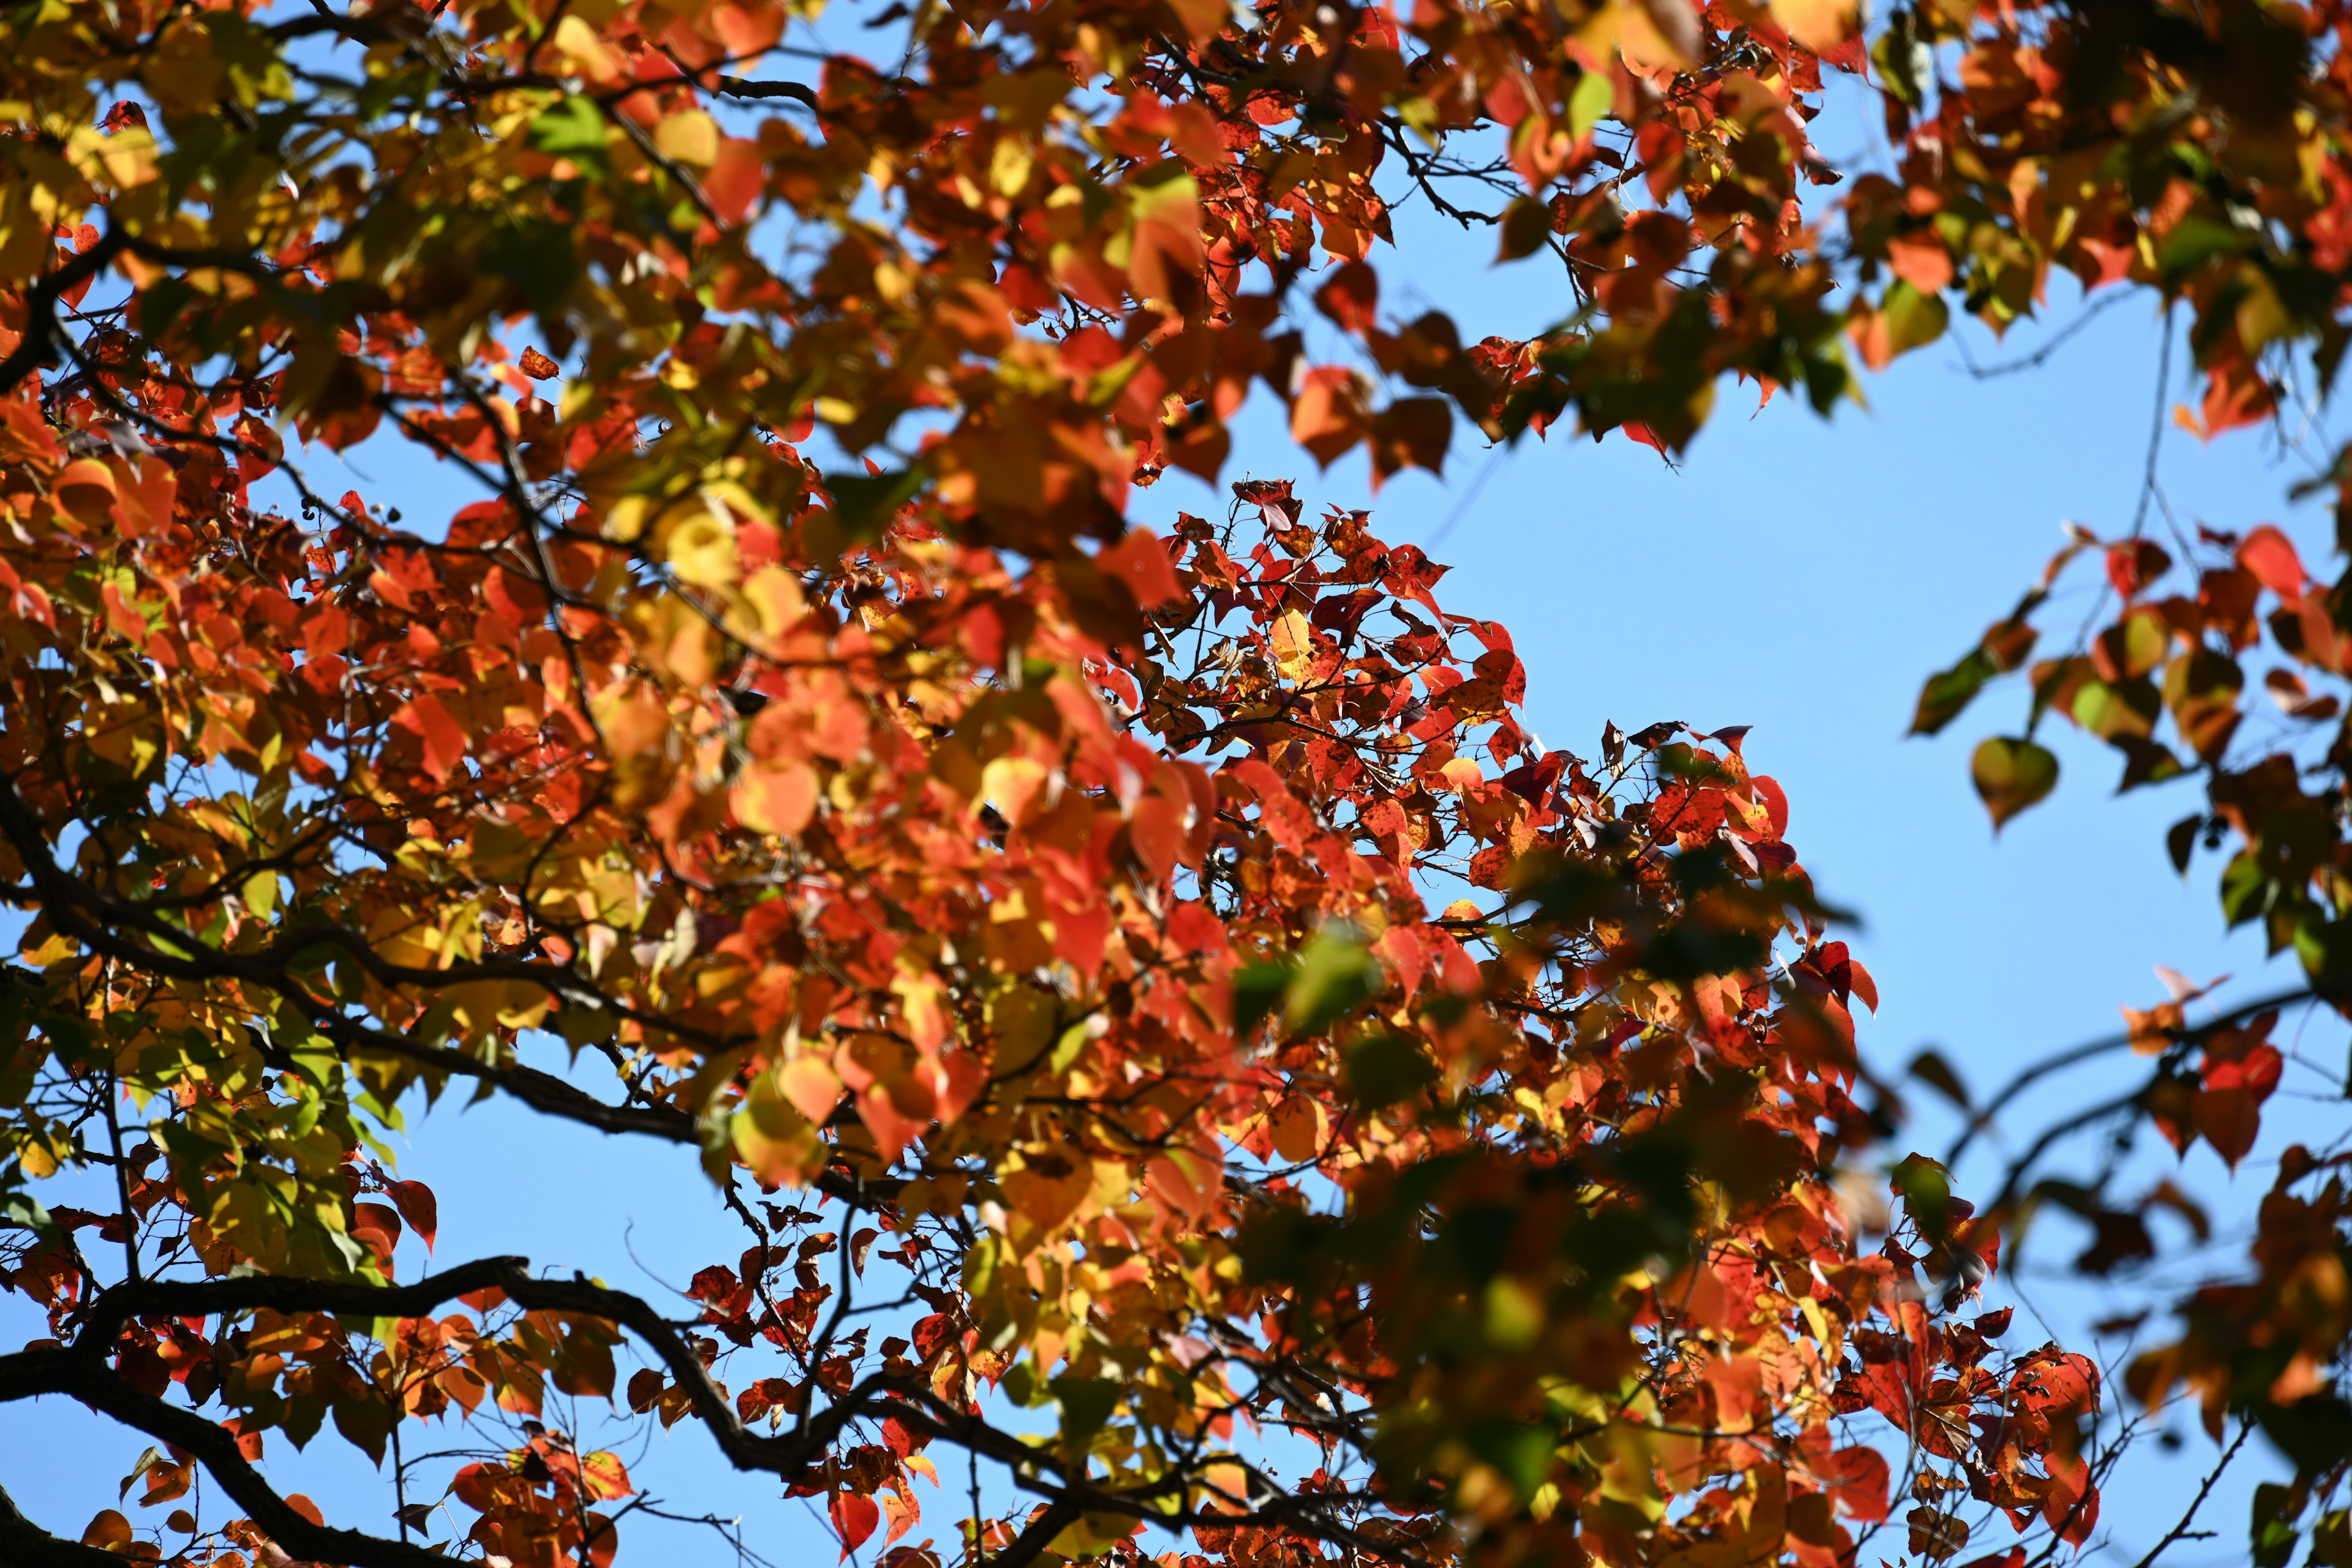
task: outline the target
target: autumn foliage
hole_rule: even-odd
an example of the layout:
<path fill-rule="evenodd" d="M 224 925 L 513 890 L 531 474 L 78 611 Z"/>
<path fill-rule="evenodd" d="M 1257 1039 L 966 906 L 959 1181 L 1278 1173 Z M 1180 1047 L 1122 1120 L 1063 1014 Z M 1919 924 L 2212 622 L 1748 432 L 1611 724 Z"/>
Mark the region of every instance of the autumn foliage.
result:
<path fill-rule="evenodd" d="M 964 1563 L 1804 1564 L 2063 1554 L 2097 1528 L 2099 1370 L 1977 1300 L 2037 1186 L 2025 1170 L 1979 1213 L 1923 1157 L 1856 1179 L 1886 1120 L 1856 1056 L 1852 1009 L 1877 1001 L 1795 856 L 1787 799 L 1729 731 L 1610 728 L 1591 757 L 1542 747 L 1519 716 L 1530 678 L 1504 626 L 1440 607 L 1441 566 L 1303 488 L 1225 472 L 1244 404 L 1274 400 L 1308 458 L 1438 470 L 1457 441 L 1571 430 L 1682 447 L 1729 375 L 1830 406 L 1962 309 L 1997 328 L 2038 308 L 2052 272 L 2159 289 L 2194 317 L 2206 435 L 2268 414 L 2280 355 L 2333 373 L 2352 218 L 2340 6 L 1919 6 L 1873 26 L 1834 0 L 1473 5 L 929 4 L 872 15 L 880 64 L 809 44 L 815 8 L 756 1 L 191 7 L 27 5 L 0 16 L 0 896 L 18 916 L 0 1005 L 1 1279 L 47 1312 L 52 1336 L 0 1358 L 0 1401 L 67 1394 L 151 1441 L 135 1500 L 81 1531 L 0 1504 L 0 1550 L 27 1563 L 606 1563 L 628 1552 L 636 1481 L 560 1425 L 561 1394 L 666 1427 L 688 1420 L 892 1568 Z M 2340 742 L 2315 784 L 2287 740 L 2234 752 L 2250 657 L 2294 723 L 2334 720 L 2352 616 L 2271 529 L 2168 551 L 2140 533 L 2053 563 L 2105 564 L 2113 624 L 2031 668 L 2032 702 L 2116 744 L 2132 784 L 2204 771 L 2212 800 L 2174 839 L 2242 844 L 2223 891 L 2334 998 L 2350 964 Z M 443 1194 L 394 1168 L 383 1132 L 452 1089 L 676 1149 L 680 1197 L 731 1214 L 743 1241 L 658 1306 L 544 1259 L 432 1260 Z M 2183 1387 L 2299 1438 L 2297 1512 L 2341 1479 L 2346 1449 L 2317 1410 L 2344 1334 L 2339 1160 L 2301 1156 L 2263 1211 L 2259 1278 L 2203 1293 L 2128 1393 Z M 1559 268 L 1564 319 L 1479 342 L 1383 306 L 1376 258 L 1408 202 L 1495 234 L 1499 261 Z M 2104 1110 L 2243 1156 L 2278 1068 L 2259 1013 L 2191 1027 L 2178 999 L 2134 1024 L 2157 1078 Z M 270 1484 L 268 1458 L 335 1429 L 415 1500 L 346 1522 Z M 312 476 L 361 444 L 463 477 L 478 499 L 429 520 Z M 2032 657 L 2039 591 L 1922 697 L 1922 731 Z M 1998 821 L 2047 795 L 2057 767 L 2027 727 L 1977 751 L 1974 773 Z M 1841 73 L 1900 152 L 1848 181 L 1809 136 Z M 1143 527 L 1134 494 L 1173 468 L 1224 487 L 1218 514 Z M 2076 1185 L 2074 1205 L 2129 1254 L 2139 1209 Z M 1010 1480 L 986 1500 L 937 1489 L 950 1455 Z M 408 1460 L 456 1430 L 487 1458 Z"/>

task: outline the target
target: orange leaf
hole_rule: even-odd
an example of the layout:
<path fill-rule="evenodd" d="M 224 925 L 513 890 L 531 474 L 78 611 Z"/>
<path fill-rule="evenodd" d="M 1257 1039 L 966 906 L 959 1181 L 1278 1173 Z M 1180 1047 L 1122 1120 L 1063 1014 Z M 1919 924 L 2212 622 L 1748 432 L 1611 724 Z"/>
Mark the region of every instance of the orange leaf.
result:
<path fill-rule="evenodd" d="M 745 771 L 738 779 L 730 797 L 737 817 L 753 830 L 791 837 L 802 832 L 814 816 L 820 784 L 814 770 L 803 762 L 763 763 Z"/>
<path fill-rule="evenodd" d="M 582 1477 L 590 1496 L 596 1500 L 616 1500 L 632 1495 L 635 1489 L 623 1462 L 614 1453 L 600 1450 L 583 1456 L 581 1462 Z"/>
<path fill-rule="evenodd" d="M 410 700 L 393 717 L 392 724 L 414 731 L 423 743 L 425 769 L 437 787 L 467 754 L 466 734 L 436 696 L 425 692 Z"/>

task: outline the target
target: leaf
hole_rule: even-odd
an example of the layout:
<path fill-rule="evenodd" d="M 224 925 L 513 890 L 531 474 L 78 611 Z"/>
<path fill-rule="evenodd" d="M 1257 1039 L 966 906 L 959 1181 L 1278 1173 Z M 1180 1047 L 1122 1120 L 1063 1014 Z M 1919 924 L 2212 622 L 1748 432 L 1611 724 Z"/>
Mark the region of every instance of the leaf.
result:
<path fill-rule="evenodd" d="M 424 1183 L 416 1181 L 394 1180 L 386 1184 L 386 1191 L 393 1199 L 401 1216 L 431 1250 L 437 1232 L 437 1200 L 432 1189 Z"/>
<path fill-rule="evenodd" d="M 814 768 L 797 760 L 757 763 L 739 775 L 730 798 L 739 820 L 753 830 L 789 838 L 800 835 L 814 817 L 820 790 L 820 781 Z"/>
<path fill-rule="evenodd" d="M 393 724 L 414 732 L 423 744 L 425 771 L 436 785 L 443 784 L 466 756 L 468 749 L 466 734 L 436 696 L 426 692 L 411 700 L 394 715 Z"/>
<path fill-rule="evenodd" d="M 552 157 L 566 159 L 601 175 L 606 166 L 608 141 L 614 132 L 599 105 L 585 96 L 570 96 L 538 114 L 530 122 L 530 140 L 533 148 Z"/>
<path fill-rule="evenodd" d="M 2306 574 L 2294 544 L 2274 526 L 2263 523 L 2251 531 L 2238 548 L 2237 562 L 2252 574 L 2262 584 L 2281 598 L 2291 602 L 2301 598 Z"/>
<path fill-rule="evenodd" d="M 1996 737 L 1982 741 L 1972 756 L 1971 773 L 1978 793 L 1989 809 L 1996 830 L 2011 818 L 2046 797 L 2056 785 L 2059 769 L 2054 754 L 2030 740 Z"/>
<path fill-rule="evenodd" d="M 351 1233 L 373 1250 L 380 1267 L 389 1268 L 402 1228 L 402 1220 L 391 1205 L 362 1203 L 354 1205 L 355 1216 Z"/>
<path fill-rule="evenodd" d="M 1419 1048 L 1401 1035 L 1377 1030 L 1350 1042 L 1344 1058 L 1346 1081 L 1350 1100 L 1369 1110 L 1382 1109 L 1412 1098 L 1436 1079 L 1436 1072 Z"/>
<path fill-rule="evenodd" d="M 1291 973 L 1286 966 L 1274 963 L 1258 963 L 1242 970 L 1234 978 L 1234 1025 L 1235 1035 L 1245 1039 L 1255 1033 L 1259 1024 L 1280 1005 Z"/>
<path fill-rule="evenodd" d="M 919 493 L 926 479 L 922 469 L 911 468 L 899 470 L 885 470 L 872 475 L 828 474 L 824 484 L 835 500 L 835 515 L 842 531 L 852 541 L 872 540 L 903 506 Z"/>
<path fill-rule="evenodd" d="M 1283 1004 L 1286 1030 L 1293 1036 L 1319 1034 L 1341 1016 L 1383 990 L 1387 975 L 1364 945 L 1351 935 L 1327 931 L 1311 942 L 1289 977 Z"/>
<path fill-rule="evenodd" d="M 1520 259 L 1546 247 L 1551 233 L 1551 217 L 1548 206 L 1528 196 L 1516 197 L 1505 210 L 1499 228 L 1499 244 L 1496 260 L 1500 263 Z"/>
<path fill-rule="evenodd" d="M 82 1544 L 108 1551 L 129 1546 L 132 1540 L 131 1529 L 126 1516 L 114 1509 L 102 1510 L 89 1521 L 80 1536 Z"/>
<path fill-rule="evenodd" d="M 1376 324 L 1380 288 L 1377 271 L 1362 261 L 1350 261 L 1342 266 L 1318 289 L 1314 297 L 1317 307 L 1344 331 L 1360 337 Z"/>
<path fill-rule="evenodd" d="M 1906 1208 L 1923 1236 L 1932 1241 L 1945 1237 L 1955 1208 L 1948 1173 L 1939 1163 L 1916 1152 L 1906 1156 L 1890 1174 L 1890 1191 L 1905 1201 Z"/>
<path fill-rule="evenodd" d="M 584 1455 L 581 1460 L 582 1474 L 591 1498 L 597 1500 L 617 1500 L 633 1495 L 635 1489 L 623 1461 L 612 1452 L 600 1450 Z"/>
<path fill-rule="evenodd" d="M 1909 733 L 1932 735 L 1940 731 L 1971 702 L 1985 682 L 2000 673 L 1980 647 L 1972 649 L 1955 666 L 1930 678 L 1922 689 Z"/>
<path fill-rule="evenodd" d="M 1770 15 L 1796 42 L 1819 56 L 1832 53 L 1847 41 L 1859 36 L 1862 21 L 1859 0 L 1771 0 Z"/>
<path fill-rule="evenodd" d="M 842 1546 L 841 1560 L 845 1561 L 873 1534 L 880 1521 L 880 1510 L 872 1498 L 845 1491 L 836 1491 L 831 1500 L 830 1513 L 835 1530 Z"/>
<path fill-rule="evenodd" d="M 1916 1054 L 1907 1069 L 1908 1075 L 1935 1088 L 1962 1111 L 1971 1109 L 1970 1098 L 1963 1081 L 1949 1062 L 1937 1049 L 1926 1048 Z"/>
<path fill-rule="evenodd" d="M 1108 1422 L 1122 1394 L 1118 1384 L 1108 1380 L 1082 1378 L 1066 1374 L 1051 1379 L 1050 1386 L 1060 1411 L 1060 1433 L 1066 1451 L 1075 1455 L 1085 1452 L 1095 1435 Z"/>

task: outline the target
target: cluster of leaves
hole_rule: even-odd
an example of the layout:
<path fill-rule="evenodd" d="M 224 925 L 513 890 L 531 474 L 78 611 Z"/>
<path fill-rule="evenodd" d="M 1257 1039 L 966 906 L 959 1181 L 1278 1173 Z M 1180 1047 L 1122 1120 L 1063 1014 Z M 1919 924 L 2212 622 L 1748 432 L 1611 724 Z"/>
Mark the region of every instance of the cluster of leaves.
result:
<path fill-rule="evenodd" d="M 1909 1238 L 1874 1251 L 1832 1184 L 1842 1152 L 1863 1143 L 1850 1001 L 1872 983 L 1834 942 L 1737 731 L 1618 733 L 1587 761 L 1542 747 L 1521 724 L 1526 674 L 1505 630 L 1447 616 L 1436 567 L 1281 484 L 1237 486 L 1223 524 L 1181 517 L 1165 541 L 1128 524 L 1133 492 L 1172 467 L 1217 479 L 1254 387 L 1324 465 L 1442 466 L 1458 422 L 1493 439 L 1573 416 L 1678 447 L 1726 373 L 1838 400 L 1848 340 L 1873 364 L 1933 339 L 1963 307 L 1997 326 L 2029 311 L 2054 265 L 2189 300 L 2212 431 L 2261 416 L 2276 398 L 2262 356 L 2314 343 L 2332 369 L 2344 223 L 2340 10 L 2148 5 L 1901 9 L 1867 42 L 1838 0 L 1487 6 L 1422 0 L 1408 17 L 1339 1 L 924 5 L 877 17 L 904 52 L 896 69 L 811 47 L 814 6 L 703 3 L 29 6 L 0 16 L 0 898 L 30 919 L 1 1006 L 10 1285 L 46 1306 L 57 1342 L 0 1359 L 0 1398 L 67 1392 L 164 1446 L 138 1473 L 166 1504 L 200 1464 L 241 1511 L 178 1558 L 436 1559 L 408 1501 L 411 1421 L 462 1425 L 484 1450 L 445 1479 L 480 1552 L 510 1560 L 603 1562 L 647 1503 L 545 1395 L 613 1399 L 625 1342 L 645 1357 L 616 1405 L 645 1421 L 693 1417 L 735 1463 L 821 1497 L 846 1549 L 919 1521 L 927 1447 L 1008 1466 L 1034 1510 L 963 1522 L 980 1561 L 1131 1557 L 1147 1521 L 1228 1563 L 1849 1560 L 1889 1515 L 1894 1473 L 1843 1431 L 1874 1411 L 1902 1436 L 1913 1551 L 1961 1549 L 1957 1498 L 2004 1508 L 2058 1547 L 2085 1538 L 2095 1498 L 2087 1363 L 1947 1319 L 1990 1266 L 1916 1166 L 1903 1176 Z M 463 1079 L 547 1115 L 682 1146 L 746 1229 L 748 1248 L 693 1282 L 700 1323 L 494 1258 L 401 1284 L 403 1221 L 429 1242 L 430 1194 L 394 1181 L 372 1142 Z M 1384 318 L 1374 243 L 1403 203 L 1494 229 L 1502 258 L 1563 268 L 1566 319 L 1466 347 L 1437 313 Z M 2306 823 L 2291 766 L 2214 798 L 2249 844 L 2234 908 L 2269 920 L 2328 974 L 2336 897 L 2332 803 Z M 2155 670 L 2231 612 L 2134 601 L 2113 637 L 2049 676 L 2053 704 L 2125 746 L 2147 778 L 2189 765 L 2156 739 Z M 270 1431 L 342 1436 L 391 1461 L 397 1536 L 329 1528 L 257 1469 Z M 401 526 L 398 497 L 329 499 L 285 448 L 377 442 L 431 455 L 483 499 L 426 530 Z M 2163 1034 L 2176 1127 L 2250 1137 L 2263 1067 L 2258 1039 Z M 1808 211 L 1838 177 L 1807 131 L 1836 71 L 1867 54 L 1897 165 Z M 2339 668 L 2297 567 L 2290 589 L 2258 535 L 2230 547 L 2282 605 L 2290 658 Z M 2181 651 L 2174 703 L 2193 755 L 2238 689 Z M 1979 755 L 1998 810 L 2047 793 L 2046 754 L 2016 741 Z M 45 1212 L 27 1184 L 110 1173 L 119 1205 Z M 1935 700 L 2021 663 L 2027 611 Z M 1286 1432 L 1322 1462 L 1282 1485 L 1246 1432 Z M 1307 299 L 1369 366 L 1309 363 Z M 0 1508 L 0 1539 L 61 1562 L 72 1547 Z"/>
<path fill-rule="evenodd" d="M 299 1443 L 326 1424 L 381 1458 L 408 1421 L 455 1423 L 504 1437 L 445 1481 L 481 1549 L 517 1561 L 599 1560 L 616 1542 L 623 1475 L 559 1426 L 547 1394 L 611 1398 L 621 1332 L 647 1357 L 617 1402 L 652 1420 L 699 1419 L 733 1461 L 826 1499 L 845 1548 L 912 1528 L 927 1444 L 956 1443 L 1048 1499 L 1034 1514 L 968 1524 L 994 1562 L 1118 1553 L 1143 1521 L 1193 1530 L 1224 1561 L 1324 1547 L 1423 1563 L 1597 1542 L 1647 1561 L 1739 1542 L 1831 1562 L 1885 1515 L 1884 1467 L 1829 1434 L 1887 1343 L 1945 1360 L 1906 1252 L 1870 1255 L 1830 1186 L 1840 1150 L 1865 1139 L 1847 1005 L 1870 979 L 1822 931 L 1774 784 L 1745 768 L 1738 733 L 1608 732 L 1597 763 L 1538 748 L 1514 712 L 1527 679 L 1502 628 L 1444 613 L 1433 564 L 1340 511 L 1312 526 L 1286 485 L 1239 486 L 1234 513 L 1021 574 L 910 508 L 869 547 L 811 554 L 837 508 L 804 458 L 778 441 L 740 460 L 798 468 L 813 500 L 772 522 L 724 479 L 692 498 L 710 557 L 687 580 L 642 544 L 486 501 L 432 541 L 373 520 L 355 496 L 314 526 L 237 501 L 147 452 L 77 455 L 28 394 L 11 404 L 14 584 L 0 827 L 10 897 L 33 912 L 9 992 L 11 1172 L 111 1166 L 122 1210 L 28 1216 L 9 1281 L 49 1307 L 57 1340 L 0 1361 L 7 1397 L 68 1392 L 206 1467 L 244 1513 L 178 1553 L 214 1562 L 255 1530 L 305 1559 L 410 1562 L 425 1548 L 307 1523 L 252 1465 L 273 1429 Z M 369 1159 L 376 1129 L 457 1079 L 554 1115 L 694 1149 L 753 1245 L 693 1280 L 706 1331 L 593 1282 L 534 1279 L 509 1259 L 394 1282 L 402 1219 L 430 1241 L 439 1204 Z M 2073 1428 L 2015 1420 L 2034 1359 L 1961 1397 L 2001 1413 L 1961 1437 L 1921 1436 L 1942 1406 L 1898 1407 L 1902 1429 L 2048 1529 Z M 1317 1476 L 1286 1489 L 1233 1429 L 1242 1417 L 1320 1447 Z M 1031 1442 L 991 1419 L 995 1399 L 1056 1408 L 1057 1436 Z M 562 1040 L 600 1070 L 582 1080 L 522 1060 L 533 1039 Z M 852 1315 L 919 1304 L 929 1311 L 873 1344 Z M 92 1226 L 124 1249 L 112 1284 L 71 1237 Z M 757 1206 L 742 1181 L 821 1206 Z M 866 1283 L 880 1239 L 898 1287 Z"/>

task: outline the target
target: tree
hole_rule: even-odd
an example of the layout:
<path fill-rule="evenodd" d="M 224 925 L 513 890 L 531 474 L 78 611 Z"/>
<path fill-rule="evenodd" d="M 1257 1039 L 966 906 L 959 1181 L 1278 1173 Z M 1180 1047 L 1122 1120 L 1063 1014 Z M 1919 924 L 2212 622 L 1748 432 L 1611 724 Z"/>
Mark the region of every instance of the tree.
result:
<path fill-rule="evenodd" d="M 1977 1213 L 1924 1158 L 1894 1168 L 1902 1216 L 1878 1247 L 1840 1165 L 1887 1129 L 1857 1101 L 1850 1005 L 1875 1000 L 1783 838 L 1787 804 L 1730 733 L 1610 730 L 1596 759 L 1538 750 L 1514 718 L 1528 679 L 1503 628 L 1438 609 L 1439 566 L 1266 480 L 1162 539 L 1128 521 L 1129 493 L 1173 467 L 1215 481 L 1254 386 L 1322 466 L 1364 447 L 1375 478 L 1444 463 L 1457 416 L 1491 440 L 1575 426 L 1680 448 L 1728 374 L 1834 405 L 1851 375 L 1941 332 L 1953 298 L 1996 327 L 2032 310 L 2053 264 L 2189 302 L 2213 431 L 2263 416 L 2284 355 L 2334 368 L 2345 175 L 2335 7 L 1903 9 L 1866 38 L 1851 6 L 1650 1 L 1538 9 L 1169 3 L 891 8 L 893 69 L 805 45 L 802 9 L 604 1 L 544 6 L 26 6 L 6 15 L 0 218 L 5 688 L 0 690 L 0 898 L 28 919 L 5 994 L 9 1286 L 48 1308 L 57 1339 L 0 1359 L 0 1400 L 65 1393 L 151 1439 L 143 1503 L 178 1503 L 200 1468 L 238 1510 L 144 1537 L 110 1511 L 72 1540 L 0 1507 L 14 1558 L 422 1563 L 436 1488 L 467 1510 L 466 1552 L 536 1563 L 611 1562 L 638 1500 L 622 1463 L 545 1423 L 550 1390 L 709 1429 L 730 1461 L 824 1502 L 844 1549 L 998 1564 L 1133 1557 L 1147 1522 L 1208 1561 L 1846 1563 L 1869 1549 L 1943 1560 L 1964 1550 L 1963 1499 L 2007 1510 L 2022 1554 L 2083 1543 L 2096 1521 L 2094 1363 L 2063 1347 L 2003 1350 L 2008 1315 L 1971 1308 L 2023 1186 Z M 436 1235 L 436 1194 L 390 1169 L 376 1132 L 458 1083 L 559 1119 L 677 1145 L 747 1244 L 694 1279 L 695 1324 L 604 1284 L 491 1258 L 404 1275 L 400 1237 Z M 2036 692 L 2151 763 L 2156 668 L 2182 668 L 2183 738 L 2238 690 L 2189 647 L 2250 614 L 2142 608 L 2165 563 L 2137 538 L 2107 552 L 2129 613 Z M 1444 315 L 1384 316 L 1373 252 L 1407 200 L 1562 269 L 1570 319 L 1466 347 Z M 2204 1136 L 2252 1134 L 2261 1043 L 2164 1016 L 2144 1029 Z M 454 518 L 405 526 L 398 497 L 315 489 L 285 432 L 333 452 L 373 439 L 437 459 L 480 486 Z M 1901 162 L 1811 209 L 1823 76 L 1865 63 Z M 388 1519 L 330 1525 L 261 1468 L 326 1425 L 391 1469 Z M 2331 984 L 2327 822 L 2242 871 Z M 1020 1490 L 936 1552 L 898 1544 L 947 1451 L 1003 1467 Z M 2253 534 L 2231 545 L 2322 668 L 2335 608 Z M 2221 1306 L 2136 1393 L 2186 1376 L 2243 1405 Z M 1925 729 L 2024 654 L 2026 606 L 1922 704 Z M 2038 799 L 2055 775 L 2028 738 L 1978 753 L 1997 816 Z M 402 1435 L 433 1423 L 495 1435 L 497 1456 L 436 1474 L 403 1458 Z M 2221 750 L 2186 742 L 2215 772 L 2218 820 L 2258 847 L 2289 839 L 2228 802 Z M 1307 363 L 1309 307 L 1379 371 Z M 38 1201 L 81 1171 L 108 1173 L 110 1213 Z M 2308 1378 L 2344 1335 L 2320 1316 Z"/>

